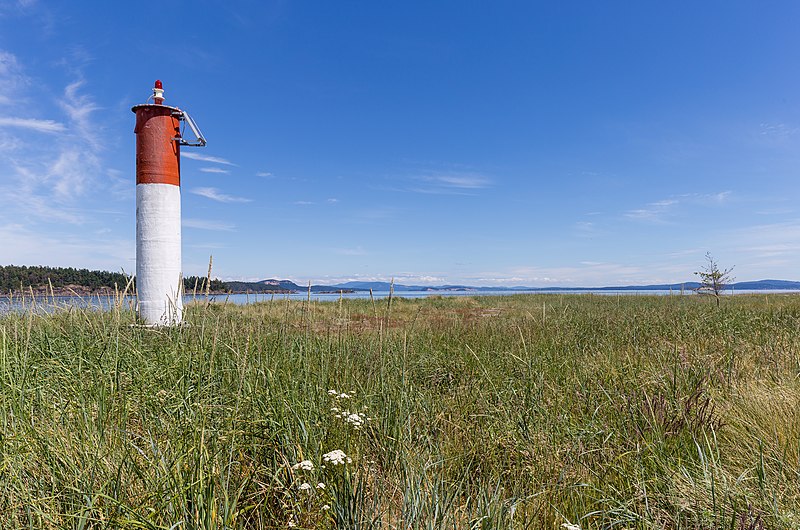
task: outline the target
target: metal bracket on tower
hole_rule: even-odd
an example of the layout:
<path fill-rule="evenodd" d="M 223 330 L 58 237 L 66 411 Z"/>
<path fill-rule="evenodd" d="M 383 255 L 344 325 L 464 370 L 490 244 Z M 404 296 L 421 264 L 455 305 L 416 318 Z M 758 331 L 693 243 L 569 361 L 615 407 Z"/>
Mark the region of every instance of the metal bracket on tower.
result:
<path fill-rule="evenodd" d="M 178 141 L 179 145 L 205 147 L 207 142 L 205 138 L 194 121 L 188 113 L 184 111 L 179 110 L 173 113 L 173 116 L 177 118 L 178 120 L 183 121 L 187 124 L 193 133 L 196 139 L 194 142 L 188 142 L 182 137 L 176 137 L 175 140 Z"/>

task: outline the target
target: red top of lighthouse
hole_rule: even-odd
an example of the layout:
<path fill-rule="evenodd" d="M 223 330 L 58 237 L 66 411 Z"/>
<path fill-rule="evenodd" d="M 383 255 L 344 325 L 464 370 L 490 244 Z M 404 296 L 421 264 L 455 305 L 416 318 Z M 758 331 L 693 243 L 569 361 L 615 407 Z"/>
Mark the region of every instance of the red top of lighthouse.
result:
<path fill-rule="evenodd" d="M 163 104 L 164 99 L 163 94 L 164 93 L 163 86 L 161 80 L 156 80 L 154 84 L 153 93 L 154 102 L 157 106 Z"/>

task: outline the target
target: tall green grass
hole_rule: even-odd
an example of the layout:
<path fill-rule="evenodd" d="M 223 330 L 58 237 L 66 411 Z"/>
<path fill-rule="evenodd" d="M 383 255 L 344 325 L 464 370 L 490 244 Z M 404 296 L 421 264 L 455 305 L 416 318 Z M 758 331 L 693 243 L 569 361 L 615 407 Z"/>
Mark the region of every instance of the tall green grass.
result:
<path fill-rule="evenodd" d="M 404 529 L 557 529 L 567 525 L 588 529 L 787 529 L 800 527 L 800 297 L 780 295 L 726 297 L 720 310 L 701 297 L 627 297 L 543 295 L 382 301 L 346 300 L 336 304 L 277 300 L 246 306 L 196 304 L 187 309 L 185 327 L 156 329 L 136 327 L 131 311 L 66 310 L 49 315 L 33 312 L 0 316 L 0 528 L 130 528 L 165 529 L 279 528 Z M 327 463 L 323 455 L 342 450 L 351 462 Z"/>

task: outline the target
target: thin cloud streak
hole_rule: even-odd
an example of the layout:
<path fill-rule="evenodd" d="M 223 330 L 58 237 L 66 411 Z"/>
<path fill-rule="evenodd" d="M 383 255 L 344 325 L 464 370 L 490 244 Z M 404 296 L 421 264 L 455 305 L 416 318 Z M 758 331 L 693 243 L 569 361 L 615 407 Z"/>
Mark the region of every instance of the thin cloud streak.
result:
<path fill-rule="evenodd" d="M 479 175 L 437 175 L 429 178 L 432 181 L 447 187 L 466 189 L 478 189 L 488 187 L 492 182 L 488 179 Z"/>
<path fill-rule="evenodd" d="M 236 227 L 234 224 L 225 222 L 190 218 L 186 218 L 182 220 L 182 226 L 185 228 L 191 228 L 203 230 L 220 231 L 234 231 Z"/>
<path fill-rule="evenodd" d="M 493 182 L 482 174 L 463 172 L 431 172 L 431 173 L 413 177 L 413 180 L 426 183 L 426 187 L 415 187 L 409 190 L 418 193 L 445 194 L 464 194 L 467 190 L 471 191 L 489 187 Z"/>
<path fill-rule="evenodd" d="M 630 219 L 655 223 L 658 224 L 667 224 L 667 218 L 675 214 L 675 210 L 680 206 L 685 205 L 723 205 L 729 202 L 732 195 L 732 191 L 725 191 L 711 194 L 691 193 L 683 194 L 647 204 L 645 207 L 631 210 L 624 213 L 624 216 Z"/>
<path fill-rule="evenodd" d="M 493 183 L 491 179 L 479 173 L 450 171 L 451 172 L 429 171 L 406 178 L 416 184 L 404 187 L 391 188 L 387 191 L 394 191 L 436 195 L 459 195 L 470 196 L 475 195 L 475 191 L 490 187 Z"/>
<path fill-rule="evenodd" d="M 28 78 L 22 74 L 22 70 L 15 55 L 4 50 L 0 50 L 0 104 L 5 105 L 9 105 L 16 102 L 7 94 L 19 94 L 21 89 L 26 86 L 29 82 Z"/>
<path fill-rule="evenodd" d="M 78 94 L 78 90 L 86 83 L 81 79 L 70 84 L 65 88 L 64 95 L 64 99 L 59 102 L 60 106 L 67 114 L 71 122 L 81 139 L 85 141 L 95 149 L 100 148 L 100 135 L 98 135 L 96 125 L 90 121 L 91 114 L 95 111 L 101 108 L 94 104 L 90 96 Z"/>
<path fill-rule="evenodd" d="M 28 118 L 0 117 L 0 126 L 21 128 L 46 133 L 57 133 L 65 131 L 66 127 L 61 123 L 51 120 L 44 120 Z"/>
<path fill-rule="evenodd" d="M 334 250 L 337 254 L 345 256 L 364 256 L 368 254 L 368 253 L 362 246 L 358 246 L 354 248 L 342 248 Z"/>
<path fill-rule="evenodd" d="M 631 219 L 647 221 L 658 223 L 664 223 L 665 219 L 664 218 L 672 206 L 678 204 L 678 201 L 673 199 L 669 199 L 650 203 L 644 208 L 631 210 L 625 213 L 625 216 Z"/>
<path fill-rule="evenodd" d="M 191 193 L 216 201 L 224 203 L 245 203 L 253 201 L 247 198 L 228 195 L 221 192 L 217 189 L 212 187 L 203 187 L 190 190 Z"/>
<path fill-rule="evenodd" d="M 207 173 L 222 174 L 229 174 L 230 172 L 229 170 L 213 167 L 201 167 L 203 168 L 199 168 L 199 171 Z"/>
<path fill-rule="evenodd" d="M 221 164 L 225 165 L 236 166 L 236 164 L 224 158 L 204 155 L 192 152 L 182 152 L 181 157 L 199 161 Z"/>

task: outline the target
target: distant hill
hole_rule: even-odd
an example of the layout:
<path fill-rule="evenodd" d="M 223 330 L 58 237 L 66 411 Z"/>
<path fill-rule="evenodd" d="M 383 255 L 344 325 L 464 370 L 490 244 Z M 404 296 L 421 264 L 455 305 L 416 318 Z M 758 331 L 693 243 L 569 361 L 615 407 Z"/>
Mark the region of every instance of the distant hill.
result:
<path fill-rule="evenodd" d="M 482 287 L 459 285 L 442 285 L 438 286 L 393 284 L 393 290 L 398 293 L 413 291 L 418 292 L 432 292 L 473 291 L 477 292 L 496 291 L 526 291 L 530 292 L 587 291 L 692 291 L 701 285 L 696 281 L 681 283 L 592 287 L 528 287 L 524 286 L 506 287 Z M 280 280 L 270 279 L 257 282 L 238 282 L 230 281 L 226 283 L 233 292 L 303 292 L 308 291 L 308 286 L 301 286 L 289 280 Z M 388 292 L 392 286 L 390 282 L 352 281 L 330 285 L 311 285 L 311 291 L 316 293 L 323 292 L 363 292 L 371 290 L 375 292 Z M 728 290 L 800 290 L 800 281 L 768 280 L 738 282 L 727 287 Z"/>
<path fill-rule="evenodd" d="M 306 292 L 310 288 L 307 286 L 301 286 L 289 280 L 284 280 L 268 279 L 256 282 L 230 281 L 226 282 L 228 289 L 234 293 L 243 293 L 247 292 L 256 293 L 283 293 Z M 345 288 L 334 286 L 312 285 L 310 290 L 315 293 L 328 292 L 353 292 L 353 289 Z"/>
<path fill-rule="evenodd" d="M 778 280 L 767 279 L 764 280 L 744 282 L 740 282 L 733 284 L 733 289 L 746 290 L 796 290 L 800 289 L 800 282 L 796 281 Z"/>
<path fill-rule="evenodd" d="M 81 288 L 87 292 L 124 289 L 130 277 L 121 273 L 82 269 L 36 266 L 9 266 L 0 266 L 0 294 L 12 291 L 29 291 L 43 292 L 51 290 L 69 292 Z M 478 292 L 497 291 L 550 292 L 569 291 L 573 292 L 602 291 L 692 291 L 701 285 L 693 281 L 684 283 L 593 287 L 480 287 L 461 285 L 415 285 L 393 284 L 394 291 L 400 293 L 412 291 L 423 292 Z M 209 286 L 213 292 L 252 293 L 290 293 L 307 292 L 309 287 L 289 280 L 268 279 L 254 282 L 234 281 L 223 282 L 215 278 Z M 370 290 L 377 292 L 388 292 L 391 286 L 390 282 L 374 282 L 353 281 L 331 285 L 311 285 L 311 293 L 366 292 Z M 756 290 L 800 290 L 800 281 L 765 279 L 766 280 L 738 282 L 726 287 L 731 291 Z M 191 277 L 184 278 L 186 292 L 205 291 L 205 278 Z"/>

